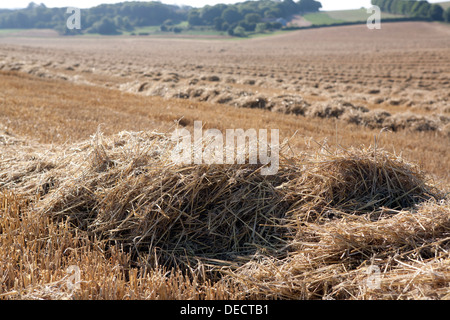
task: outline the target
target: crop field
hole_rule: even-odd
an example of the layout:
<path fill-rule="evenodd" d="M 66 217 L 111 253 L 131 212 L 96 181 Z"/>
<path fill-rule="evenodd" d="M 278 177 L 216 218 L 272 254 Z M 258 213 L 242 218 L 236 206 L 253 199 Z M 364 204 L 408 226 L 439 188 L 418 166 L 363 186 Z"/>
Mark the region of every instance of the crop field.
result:
<path fill-rule="evenodd" d="M 382 30 L 370 30 L 364 25 L 302 30 L 249 39 L 195 37 L 97 36 L 58 37 L 51 34 L 12 36 L 0 35 L 0 299 L 99 299 L 160 300 L 175 299 L 238 300 L 253 299 L 450 299 L 450 27 L 446 24 L 422 22 L 382 23 Z M 175 163 L 170 153 L 176 145 L 171 133 L 178 128 L 193 132 L 199 120 L 205 129 L 279 130 L 279 169 L 274 175 L 261 175 L 262 163 Z"/>

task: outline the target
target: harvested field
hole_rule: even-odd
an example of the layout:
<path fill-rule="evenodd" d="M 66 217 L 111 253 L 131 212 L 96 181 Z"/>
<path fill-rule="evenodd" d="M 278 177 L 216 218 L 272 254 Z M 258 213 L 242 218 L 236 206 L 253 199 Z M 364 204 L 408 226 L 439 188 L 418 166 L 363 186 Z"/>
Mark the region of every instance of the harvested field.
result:
<path fill-rule="evenodd" d="M 234 41 L 116 37 L 0 38 L 0 265 L 0 299 L 208 299 L 448 299 L 450 278 L 450 106 L 450 26 L 422 22 L 384 24 L 381 31 L 370 31 L 362 25 L 298 31 L 272 37 Z M 262 164 L 215 164 L 178 164 L 170 156 L 177 143 L 170 137 L 176 127 L 194 131 L 194 121 L 202 121 L 205 129 L 279 129 L 281 147 L 277 174 L 261 176 Z M 80 278 L 78 283 L 70 282 L 69 271 L 75 268 Z"/>
<path fill-rule="evenodd" d="M 343 117 L 344 122 L 349 118 L 342 115 L 356 113 L 370 120 L 358 122 L 363 125 L 376 123 L 367 111 L 380 109 L 390 113 L 386 122 L 377 123 L 377 127 L 387 126 L 395 130 L 405 127 L 420 130 L 440 131 L 449 122 L 448 95 L 450 84 L 448 69 L 449 30 L 445 25 L 421 23 L 389 23 L 378 33 L 370 33 L 365 26 L 356 26 L 302 31 L 274 37 L 270 39 L 254 39 L 250 41 L 206 41 L 200 40 L 109 38 L 100 40 L 89 38 L 61 39 L 2 38 L 2 70 L 26 72 L 41 77 L 61 79 L 79 83 L 99 85 L 145 95 L 178 98 L 244 107 L 256 106 L 279 112 L 316 116 L 314 109 L 329 107 L 334 108 L 344 104 L 345 110 L 338 115 L 332 114 L 325 116 L 334 117 Z M 412 121 L 393 122 L 397 114 L 408 116 L 408 110 L 417 115 Z M 404 38 L 414 34 L 415 42 Z M 419 121 L 430 125 L 424 126 L 414 125 Z M 353 38 L 351 45 L 347 45 L 349 35 Z M 133 50 L 133 56 L 129 58 L 129 50 Z"/>

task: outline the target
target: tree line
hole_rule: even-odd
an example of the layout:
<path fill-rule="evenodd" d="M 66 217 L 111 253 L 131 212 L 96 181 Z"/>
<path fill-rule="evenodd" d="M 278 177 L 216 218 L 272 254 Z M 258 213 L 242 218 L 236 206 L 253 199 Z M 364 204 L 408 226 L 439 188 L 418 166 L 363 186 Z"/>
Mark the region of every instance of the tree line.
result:
<path fill-rule="evenodd" d="M 66 8 L 48 8 L 43 4 L 30 3 L 27 8 L 16 10 L 0 10 L 0 28 L 9 29 L 18 28 L 22 29 L 33 28 L 49 28 L 57 30 L 62 34 L 87 33 L 112 34 L 119 34 L 125 31 L 133 31 L 136 27 L 151 26 L 160 26 L 160 31 L 173 31 L 177 32 L 176 25 L 186 20 L 189 27 L 205 26 L 220 31 L 225 31 L 232 35 L 240 35 L 246 32 L 261 32 L 268 29 L 280 29 L 283 25 L 276 19 L 287 18 L 293 14 L 319 11 L 322 6 L 319 1 L 311 0 L 301 0 L 297 2 L 290 0 L 277 1 L 267 0 L 259 0 L 227 5 L 221 4 L 199 8 L 163 4 L 159 2 L 126 2 L 115 4 L 104 4 L 91 8 L 82 10 L 82 31 L 66 29 L 66 21 L 69 16 L 66 12 Z"/>
<path fill-rule="evenodd" d="M 241 35 L 246 32 L 261 32 L 267 29 L 280 29 L 284 25 L 278 20 L 281 18 L 287 18 L 292 15 L 302 13 L 317 12 L 322 6 L 320 2 L 312 0 L 302 0 L 295 2 L 292 0 L 285 0 L 281 2 L 266 0 L 248 1 L 231 5 L 219 4 L 212 6 L 207 5 L 202 8 L 190 10 L 188 14 L 188 23 L 192 26 L 210 26 L 219 31 L 226 31 L 231 35 Z"/>
<path fill-rule="evenodd" d="M 181 21 L 186 20 L 189 8 L 172 5 L 163 4 L 159 2 L 138 2 L 134 1 L 115 4 L 104 4 L 87 9 L 82 10 L 81 18 L 83 32 L 90 33 L 111 34 L 118 34 L 122 31 L 130 31 L 137 27 L 146 26 L 154 26 L 161 25 L 165 20 Z M 26 8 L 18 10 L 4 10 L 0 11 L 0 28 L 18 28 L 22 29 L 33 28 L 49 28 L 54 29 L 63 34 L 78 33 L 82 32 L 78 30 L 70 30 L 66 28 L 66 21 L 69 16 L 66 12 L 67 8 L 48 8 L 43 4 L 38 5 L 32 2 Z"/>
<path fill-rule="evenodd" d="M 409 16 L 409 17 L 425 19 L 436 21 L 443 21 L 450 22 L 450 8 L 444 11 L 444 9 L 438 4 L 431 4 L 427 1 L 421 0 L 422 1 L 406 0 L 372 0 L 372 4 L 378 6 L 382 11 L 394 14 L 399 14 Z"/>
<path fill-rule="evenodd" d="M 105 4 L 82 10 L 82 30 L 69 30 L 66 26 L 68 15 L 65 8 L 48 8 L 43 4 L 30 3 L 27 8 L 16 10 L 0 9 L 0 28 L 7 29 L 49 28 L 54 29 L 63 34 L 91 33 L 108 34 L 119 34 L 126 31 L 132 32 L 136 28 L 146 26 L 159 26 L 160 30 L 178 32 L 182 30 L 176 25 L 187 20 L 188 28 L 205 27 L 237 36 L 242 36 L 249 32 L 261 32 L 283 28 L 283 18 L 287 19 L 294 14 L 301 14 L 319 11 L 322 6 L 319 1 L 311 0 L 300 0 L 296 3 L 292 0 L 275 1 L 269 0 L 259 0 L 227 5 L 219 4 L 213 6 L 207 5 L 201 8 L 183 7 L 155 2 L 140 2 L 134 1 L 115 4 Z M 380 7 L 382 11 L 414 18 L 450 22 L 450 8 L 444 10 L 439 4 L 431 4 L 427 1 L 401 0 L 372 0 L 372 4 Z"/>

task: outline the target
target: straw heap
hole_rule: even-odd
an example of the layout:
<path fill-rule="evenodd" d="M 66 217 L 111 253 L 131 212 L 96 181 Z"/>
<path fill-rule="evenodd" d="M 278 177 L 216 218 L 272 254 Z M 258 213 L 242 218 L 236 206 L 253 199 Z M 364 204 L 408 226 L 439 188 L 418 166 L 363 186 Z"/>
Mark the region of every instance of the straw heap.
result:
<path fill-rule="evenodd" d="M 120 245 L 126 252 L 130 251 L 136 264 L 175 266 L 203 263 L 219 266 L 241 265 L 261 254 L 277 257 L 286 257 L 304 233 L 303 224 L 313 222 L 319 225 L 349 215 L 353 216 L 368 214 L 372 220 L 384 214 L 412 209 L 426 199 L 439 199 L 438 193 L 426 183 L 425 177 L 417 167 L 382 150 L 342 150 L 338 153 L 321 152 L 311 156 L 295 157 L 280 156 L 280 169 L 276 175 L 264 176 L 260 174 L 261 165 L 177 165 L 171 161 L 170 156 L 174 143 L 168 135 L 151 132 L 132 133 L 124 132 L 107 139 L 99 133 L 90 141 L 67 147 L 49 147 L 47 153 L 42 153 L 43 146 L 19 146 L 27 152 L 12 152 L 9 144 L 10 153 L 0 165 L 1 187 L 18 190 L 38 199 L 35 205 L 36 212 L 62 220 L 67 219 L 75 227 L 86 232 L 97 239 Z"/>

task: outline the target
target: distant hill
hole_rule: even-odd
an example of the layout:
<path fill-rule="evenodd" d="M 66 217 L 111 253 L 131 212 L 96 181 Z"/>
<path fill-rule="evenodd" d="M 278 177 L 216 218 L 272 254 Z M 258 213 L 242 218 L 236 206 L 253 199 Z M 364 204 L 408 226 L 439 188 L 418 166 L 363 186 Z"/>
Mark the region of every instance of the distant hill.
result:
<path fill-rule="evenodd" d="M 415 20 L 443 21 L 446 18 L 442 11 L 450 8 L 450 1 L 436 4 L 431 4 L 426 1 L 421 1 L 391 0 L 390 5 L 386 6 L 387 1 L 381 0 L 376 0 L 371 2 L 381 7 L 382 11 L 381 18 L 389 21 L 414 19 Z M 365 22 L 371 15 L 371 13 L 367 13 L 367 9 L 361 8 L 362 9 L 331 11 L 322 11 L 314 13 L 310 13 L 303 16 L 305 20 L 316 26 L 327 25 L 334 25 L 361 22 Z M 442 9 L 437 8 L 439 5 Z"/>
<path fill-rule="evenodd" d="M 130 35 L 143 35 L 167 33 L 216 34 L 235 36 L 245 36 L 270 32 L 281 29 L 289 29 L 303 27 L 314 27 L 365 22 L 371 14 L 364 9 L 319 12 L 322 6 L 320 1 L 310 0 L 257 0 L 230 4 L 207 5 L 201 8 L 194 8 L 185 6 L 169 5 L 158 2 L 140 2 L 134 1 L 111 4 L 105 4 L 82 10 L 81 25 L 81 30 L 69 30 L 66 26 L 66 22 L 70 15 L 66 12 L 66 8 L 48 8 L 43 4 L 30 3 L 27 8 L 15 10 L 0 9 L 0 29 L 52 29 L 63 35 L 88 34 L 115 35 L 121 34 Z M 382 12 L 382 19 L 403 20 L 414 19 L 443 21 L 450 18 L 450 13 L 444 12 L 445 8 L 450 8 L 450 0 L 439 4 L 431 4 L 426 1 L 392 0 L 372 0 L 373 4 L 381 6 Z"/>
<path fill-rule="evenodd" d="M 66 14 L 66 8 L 48 8 L 43 4 L 30 3 L 27 8 L 16 10 L 0 10 L 0 29 L 55 29 L 61 34 L 82 34 L 87 33 L 108 35 L 137 33 L 148 34 L 145 30 L 152 30 L 149 32 L 173 32 L 178 33 L 188 30 L 200 29 L 206 31 L 226 32 L 230 35 L 244 36 L 250 33 L 263 33 L 268 30 L 280 29 L 285 26 L 286 19 L 293 14 L 302 13 L 317 12 L 322 6 L 319 1 L 311 0 L 300 0 L 296 2 L 289 0 L 276 1 L 268 0 L 260 0 L 256 1 L 247 1 L 229 5 L 221 4 L 199 8 L 163 4 L 159 2 L 125 2 L 114 4 L 105 4 L 82 10 L 81 30 L 69 30 L 66 26 L 66 22 L 70 14 Z M 154 26 L 158 28 L 148 28 Z"/>

